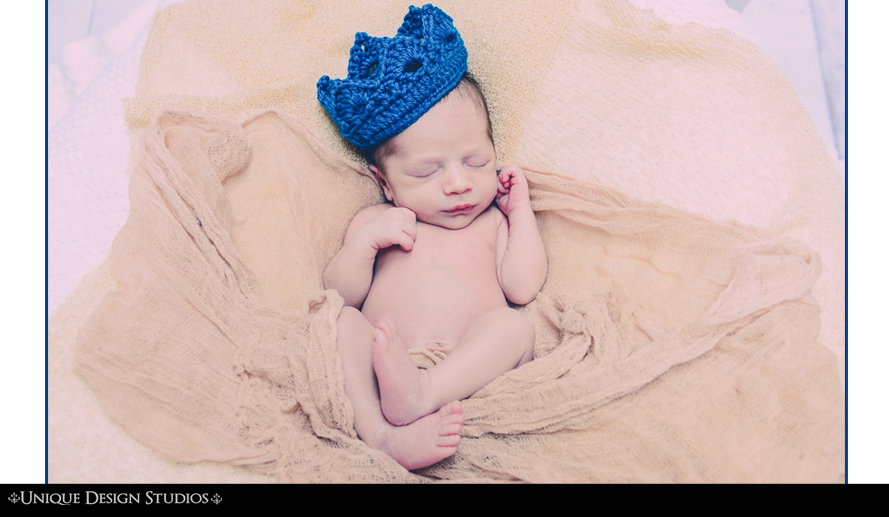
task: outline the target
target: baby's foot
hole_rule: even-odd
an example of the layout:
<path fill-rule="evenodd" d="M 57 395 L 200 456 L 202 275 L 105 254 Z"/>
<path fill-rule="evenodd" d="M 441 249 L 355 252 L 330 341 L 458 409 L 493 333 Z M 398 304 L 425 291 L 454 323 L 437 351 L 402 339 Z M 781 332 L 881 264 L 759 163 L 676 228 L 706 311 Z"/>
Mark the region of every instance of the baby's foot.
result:
<path fill-rule="evenodd" d="M 455 401 L 441 408 L 438 412 L 424 417 L 406 426 L 393 426 L 384 422 L 368 445 L 383 451 L 408 470 L 413 470 L 428 466 L 454 454 L 460 439 L 460 432 L 464 420 L 460 401 Z"/>
<path fill-rule="evenodd" d="M 430 394 L 428 372 L 415 366 L 407 352 L 399 342 L 394 320 L 391 315 L 387 314 L 382 317 L 373 333 L 372 362 L 379 386 L 382 413 L 389 422 L 395 425 L 405 425 L 438 409 L 432 400 Z"/>

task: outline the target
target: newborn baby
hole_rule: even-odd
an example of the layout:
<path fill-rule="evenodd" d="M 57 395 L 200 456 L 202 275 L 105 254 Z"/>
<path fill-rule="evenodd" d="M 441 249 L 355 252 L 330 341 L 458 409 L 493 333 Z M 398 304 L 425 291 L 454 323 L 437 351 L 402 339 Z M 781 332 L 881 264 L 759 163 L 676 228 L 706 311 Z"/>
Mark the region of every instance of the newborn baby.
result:
<path fill-rule="evenodd" d="M 337 322 L 337 345 L 343 365 L 346 393 L 354 407 L 356 433 L 369 445 L 383 451 L 409 470 L 427 466 L 455 453 L 463 420 L 461 402 L 501 374 L 531 360 L 535 333 L 526 317 L 508 306 L 507 301 L 524 305 L 535 298 L 546 279 L 546 256 L 530 201 L 527 181 L 519 167 L 505 166 L 498 172 L 486 103 L 476 82 L 462 73 L 457 84 L 407 128 L 365 150 L 388 202 L 358 212 L 347 229 L 343 247 L 326 268 L 323 279 L 325 288 L 336 289 L 346 302 Z M 410 358 L 409 349 L 424 349 L 446 358 L 430 369 L 418 369 Z"/>

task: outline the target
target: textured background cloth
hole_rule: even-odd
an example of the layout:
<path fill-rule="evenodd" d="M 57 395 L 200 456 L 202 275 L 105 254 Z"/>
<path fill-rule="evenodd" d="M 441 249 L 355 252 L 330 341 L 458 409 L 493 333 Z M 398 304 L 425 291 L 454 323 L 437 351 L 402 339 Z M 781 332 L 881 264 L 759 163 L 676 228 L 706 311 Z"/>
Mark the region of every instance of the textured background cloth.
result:
<path fill-rule="evenodd" d="M 482 9 L 445 2 L 438 4 L 453 17 L 470 50 L 470 67 L 481 80 L 491 103 L 499 156 L 614 186 L 638 198 L 664 202 L 690 211 L 765 227 L 774 237 L 783 233 L 799 236 L 821 254 L 825 272 L 813 290 L 824 311 L 821 340 L 837 353 L 843 350 L 842 187 L 811 123 L 777 66 L 760 50 L 732 34 L 695 25 L 667 25 L 621 1 L 558 5 L 561 10 L 540 12 L 538 5 L 515 3 Z M 127 121 L 138 135 L 156 108 L 169 105 L 235 115 L 245 107 L 283 107 L 311 125 L 325 146 L 347 153 L 331 124 L 311 95 L 314 79 L 344 64 L 355 30 L 384 35 L 396 29 L 409 3 L 377 8 L 361 5 L 333 16 L 336 6 L 309 3 L 298 13 L 292 3 L 190 2 L 168 9 L 155 20 L 143 60 L 137 97 L 127 103 Z M 71 434 L 50 432 L 50 480 L 150 478 L 152 467 L 168 479 L 202 479 L 201 475 L 242 479 L 247 473 L 202 465 L 193 467 L 163 466 L 145 447 L 129 445 L 130 466 L 111 459 L 117 452 L 71 444 Z M 50 367 L 57 370 L 70 362 L 70 347 L 75 329 L 115 282 L 105 265 L 88 278 L 50 322 Z M 73 421 L 100 421 L 102 417 L 85 398 L 59 384 L 64 376 L 50 375 L 50 428 L 58 430 Z M 121 443 L 128 439 L 119 427 L 105 423 L 89 427 L 104 436 L 98 443 Z M 83 457 L 79 465 L 53 469 L 66 458 Z M 148 474 L 135 467 L 151 464 Z"/>
<path fill-rule="evenodd" d="M 286 481 L 393 482 L 430 480 L 621 481 L 838 481 L 843 475 L 842 395 L 833 354 L 817 343 L 819 311 L 809 292 L 820 272 L 820 259 L 803 244 L 788 237 L 770 241 L 760 230 L 712 222 L 663 205 L 632 201 L 612 189 L 528 169 L 529 185 L 550 261 L 550 274 L 539 298 L 522 309 L 536 326 L 535 361 L 502 375 L 464 402 L 463 443 L 454 457 L 414 474 L 357 439 L 336 345 L 336 322 L 343 300 L 333 291 L 322 291 L 321 271 L 338 249 L 347 224 L 361 208 L 380 201 L 380 191 L 366 170 L 327 151 L 300 121 L 276 112 L 259 112 L 239 124 L 190 112 L 161 112 L 144 133 L 131 183 L 131 215 L 113 244 L 110 263 L 120 288 L 109 293 L 79 332 L 76 364 L 108 413 L 142 441 L 181 461 L 212 461 L 243 464 Z"/>
<path fill-rule="evenodd" d="M 810 118 L 777 64 L 762 49 L 727 31 L 710 29 L 696 24 L 670 25 L 622 0 L 605 0 L 596 2 L 488 2 L 483 6 L 468 2 L 438 2 L 455 21 L 469 52 L 469 70 L 482 82 L 489 104 L 499 158 L 568 173 L 620 190 L 640 199 L 658 201 L 699 214 L 759 226 L 774 236 L 791 234 L 812 246 L 824 258 L 824 279 L 814 290 L 824 310 L 822 341 L 839 356 L 844 348 L 844 253 L 843 184 Z M 369 34 L 395 33 L 410 2 L 348 4 L 274 1 L 251 4 L 198 0 L 171 6 L 156 17 L 142 59 L 136 98 L 124 103 L 130 128 L 143 127 L 158 108 L 173 106 L 229 114 L 245 108 L 281 108 L 319 129 L 322 141 L 345 154 L 350 152 L 312 93 L 316 76 L 344 77 L 356 26 Z"/>

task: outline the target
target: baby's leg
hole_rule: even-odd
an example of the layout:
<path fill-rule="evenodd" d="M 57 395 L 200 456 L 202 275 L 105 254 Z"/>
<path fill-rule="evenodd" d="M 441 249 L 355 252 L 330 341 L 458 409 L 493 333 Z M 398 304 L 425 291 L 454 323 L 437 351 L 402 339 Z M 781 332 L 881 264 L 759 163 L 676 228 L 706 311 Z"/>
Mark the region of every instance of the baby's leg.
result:
<path fill-rule="evenodd" d="M 398 425 L 408 423 L 436 411 L 450 401 L 467 398 L 500 375 L 532 359 L 534 340 L 534 329 L 524 315 L 510 308 L 499 308 L 484 314 L 473 323 L 446 359 L 431 369 L 425 370 L 416 367 L 398 338 L 395 322 L 389 315 L 383 317 L 374 333 L 373 366 L 379 383 L 382 411 L 388 421 Z"/>
<path fill-rule="evenodd" d="M 377 387 L 371 363 L 371 352 L 373 328 L 360 312 L 351 307 L 344 307 L 337 321 L 337 347 L 341 358 L 345 379 L 345 391 L 353 407 L 355 415 L 355 429 L 361 439 L 371 447 L 381 450 L 409 470 L 425 467 L 454 454 L 460 438 L 459 434 L 463 423 L 462 409 L 459 402 L 455 400 L 437 412 L 406 426 L 397 427 L 390 424 L 382 414 Z"/>

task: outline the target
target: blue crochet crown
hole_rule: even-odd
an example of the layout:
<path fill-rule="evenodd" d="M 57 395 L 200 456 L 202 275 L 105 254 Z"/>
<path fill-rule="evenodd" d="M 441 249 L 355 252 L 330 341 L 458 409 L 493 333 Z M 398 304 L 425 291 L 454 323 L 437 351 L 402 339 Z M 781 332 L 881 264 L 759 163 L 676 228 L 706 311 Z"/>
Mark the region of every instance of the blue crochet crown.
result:
<path fill-rule="evenodd" d="M 372 37 L 362 32 L 356 34 L 350 56 L 347 79 L 331 79 L 327 76 L 321 77 L 317 84 L 319 101 L 335 122 L 344 138 L 360 149 L 367 150 L 398 134 L 414 123 L 458 84 L 467 69 L 467 50 L 449 15 L 428 3 L 421 8 L 411 6 L 395 38 Z"/>

